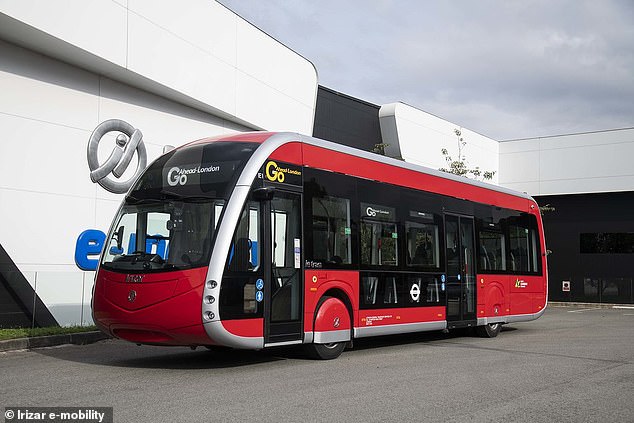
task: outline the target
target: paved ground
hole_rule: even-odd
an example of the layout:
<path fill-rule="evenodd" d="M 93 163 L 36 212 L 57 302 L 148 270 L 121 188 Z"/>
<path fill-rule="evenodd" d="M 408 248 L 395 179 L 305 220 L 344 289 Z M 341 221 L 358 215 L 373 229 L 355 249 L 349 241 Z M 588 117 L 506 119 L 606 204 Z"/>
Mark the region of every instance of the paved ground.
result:
<path fill-rule="evenodd" d="M 36 350 L 0 353 L 0 409 L 5 406 L 114 406 L 115 422 L 220 421 L 248 421 L 271 422 L 325 421 L 574 422 L 634 422 L 634 310 L 549 308 L 542 318 L 534 322 L 510 325 L 495 339 L 432 333 L 364 340 L 334 361 L 313 361 L 304 359 L 293 350 L 278 350 L 265 352 L 237 351 L 222 354 L 178 348 L 140 347 L 119 341 L 104 341 L 86 346 L 68 346 Z"/>

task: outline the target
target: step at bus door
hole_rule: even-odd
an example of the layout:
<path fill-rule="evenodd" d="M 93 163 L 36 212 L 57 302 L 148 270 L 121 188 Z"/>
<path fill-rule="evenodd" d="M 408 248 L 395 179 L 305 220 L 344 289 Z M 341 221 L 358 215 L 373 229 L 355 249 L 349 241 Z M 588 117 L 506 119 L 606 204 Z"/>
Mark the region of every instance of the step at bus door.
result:
<path fill-rule="evenodd" d="M 445 215 L 446 265 L 447 274 L 446 281 L 447 315 L 448 328 L 475 325 L 476 317 L 476 301 L 475 242 L 474 219 L 470 217 L 447 214 Z"/>
<path fill-rule="evenodd" d="M 264 298 L 265 344 L 289 343 L 300 343 L 303 338 L 302 314 L 303 288 L 301 224 L 301 194 L 276 189 L 271 200 L 264 203 L 264 246 L 271 246 L 263 249 L 263 258 L 265 281 Z"/>

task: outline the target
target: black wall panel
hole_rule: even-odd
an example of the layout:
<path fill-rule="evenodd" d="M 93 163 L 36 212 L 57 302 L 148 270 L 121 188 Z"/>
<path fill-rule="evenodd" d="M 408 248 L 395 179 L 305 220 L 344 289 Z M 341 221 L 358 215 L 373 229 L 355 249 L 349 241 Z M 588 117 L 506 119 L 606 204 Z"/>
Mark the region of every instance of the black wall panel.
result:
<path fill-rule="evenodd" d="M 40 299 L 24 276 L 19 270 L 2 246 L 0 244 L 0 328 L 25 327 L 30 327 L 33 323 L 36 327 L 57 326 L 57 322 L 45 305 Z"/>
<path fill-rule="evenodd" d="M 581 253 L 580 240 L 582 233 L 634 233 L 634 192 L 617 192 L 609 193 L 542 196 L 535 198 L 540 206 L 549 205 L 556 210 L 544 212 L 543 217 L 547 248 L 553 251 L 548 257 L 549 277 L 549 298 L 554 301 L 570 301 L 616 303 L 634 303 L 633 291 L 634 275 L 634 254 L 612 254 L 608 253 L 596 254 Z M 570 281 L 571 287 L 570 292 L 563 292 L 562 281 Z"/>
<path fill-rule="evenodd" d="M 325 87 L 319 86 L 318 90 L 313 135 L 315 137 L 335 142 L 367 151 L 372 151 L 376 145 L 382 142 L 378 115 L 380 107 L 334 91 Z"/>

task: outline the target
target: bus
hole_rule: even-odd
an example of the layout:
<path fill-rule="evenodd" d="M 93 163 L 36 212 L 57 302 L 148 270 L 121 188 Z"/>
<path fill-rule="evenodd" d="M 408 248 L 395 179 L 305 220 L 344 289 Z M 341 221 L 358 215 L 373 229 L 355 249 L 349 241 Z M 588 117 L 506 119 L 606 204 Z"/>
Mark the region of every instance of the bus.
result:
<path fill-rule="evenodd" d="M 453 175 L 300 134 L 253 132 L 198 140 L 164 154 L 149 165 L 128 192 L 112 224 L 99 261 L 93 295 L 92 310 L 96 325 L 111 336 L 139 344 L 222 347 L 258 350 L 275 346 L 301 344 L 316 359 L 334 359 L 357 338 L 413 332 L 473 328 L 484 337 L 496 337 L 503 324 L 538 319 L 547 305 L 546 247 L 538 204 L 527 194 Z"/>

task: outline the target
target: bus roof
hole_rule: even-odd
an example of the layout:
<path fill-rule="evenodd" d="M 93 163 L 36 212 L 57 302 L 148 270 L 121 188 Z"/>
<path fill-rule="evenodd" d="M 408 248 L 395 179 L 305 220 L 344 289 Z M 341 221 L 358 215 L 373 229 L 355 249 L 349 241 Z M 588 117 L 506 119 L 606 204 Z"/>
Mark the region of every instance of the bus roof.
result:
<path fill-rule="evenodd" d="M 325 140 L 292 132 L 247 132 L 202 139 L 188 144 L 187 146 L 201 143 L 217 141 L 231 141 L 254 142 L 263 144 L 259 149 L 264 156 L 260 158 L 259 168 L 266 158 L 278 148 L 285 144 L 292 142 L 298 142 L 334 151 L 383 164 L 413 171 L 456 182 L 529 200 L 535 202 L 531 196 L 524 192 L 514 190 L 497 185 L 463 177 L 427 167 L 410 163 L 400 160 Z M 258 161 L 254 156 L 253 160 Z"/>

